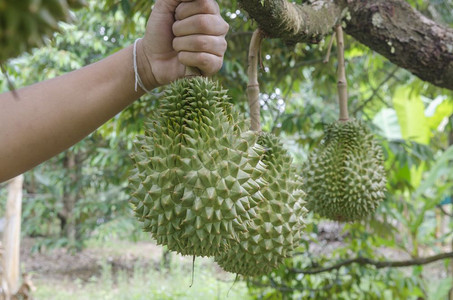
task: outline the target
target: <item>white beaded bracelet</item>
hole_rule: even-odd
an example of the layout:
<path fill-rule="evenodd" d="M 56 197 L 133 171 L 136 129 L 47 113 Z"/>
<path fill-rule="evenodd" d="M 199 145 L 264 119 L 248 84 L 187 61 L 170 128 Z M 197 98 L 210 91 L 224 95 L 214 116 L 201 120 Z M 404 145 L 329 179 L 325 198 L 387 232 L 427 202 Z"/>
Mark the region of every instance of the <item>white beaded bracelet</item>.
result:
<path fill-rule="evenodd" d="M 151 91 L 147 90 L 142 81 L 139 74 L 137 64 L 137 42 L 142 39 L 141 38 L 137 38 L 134 43 L 133 54 L 134 70 L 135 76 L 135 90 L 137 93 L 138 89 L 138 86 L 140 86 L 146 93 L 151 94 Z"/>

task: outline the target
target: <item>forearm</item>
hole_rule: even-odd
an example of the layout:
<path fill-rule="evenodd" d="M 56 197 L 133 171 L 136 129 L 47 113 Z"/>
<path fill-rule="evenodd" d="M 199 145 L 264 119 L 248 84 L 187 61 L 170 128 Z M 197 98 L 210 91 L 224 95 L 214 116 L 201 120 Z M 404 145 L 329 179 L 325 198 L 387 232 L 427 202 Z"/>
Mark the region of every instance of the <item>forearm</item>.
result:
<path fill-rule="evenodd" d="M 132 56 L 132 47 L 128 47 L 101 61 L 60 77 L 17 90 L 17 100 L 11 92 L 0 95 L 0 118 L 2 126 L 0 128 L 0 182 L 8 179 L 29 169 L 59 153 L 82 139 L 142 95 L 144 91 L 135 92 L 134 87 L 135 81 Z"/>
<path fill-rule="evenodd" d="M 135 80 L 133 58 L 133 45 L 99 62 L 69 74 L 17 90 L 17 100 L 11 92 L 0 94 L 0 183 L 33 167 L 75 144 L 123 109 L 144 93 L 141 89 L 135 92 Z M 218 5 L 214 0 L 156 0 L 144 37 L 137 44 L 137 59 L 138 71 L 147 90 L 166 84 L 184 76 L 185 66 L 197 67 L 206 77 L 215 74 L 221 67 L 227 45 L 225 37 L 228 31 L 228 24 L 222 19 Z"/>

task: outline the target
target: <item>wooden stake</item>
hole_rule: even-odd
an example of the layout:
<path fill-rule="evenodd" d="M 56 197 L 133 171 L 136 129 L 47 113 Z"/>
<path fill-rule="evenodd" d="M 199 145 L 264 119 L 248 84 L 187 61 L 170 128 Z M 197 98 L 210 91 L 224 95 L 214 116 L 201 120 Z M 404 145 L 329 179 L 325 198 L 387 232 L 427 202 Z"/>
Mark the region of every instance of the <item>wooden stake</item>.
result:
<path fill-rule="evenodd" d="M 251 126 L 251 130 L 256 131 L 261 131 L 260 112 L 259 94 L 260 92 L 258 78 L 258 70 L 259 52 L 263 36 L 260 30 L 258 29 L 253 33 L 249 48 L 248 67 L 248 78 L 249 80 L 247 88 L 247 93 L 249 106 L 250 110 Z"/>
<path fill-rule="evenodd" d="M 347 84 L 345 71 L 344 48 L 344 39 L 341 24 L 336 26 L 335 30 L 337 42 L 338 62 L 338 67 L 337 74 L 338 80 L 337 85 L 338 91 L 340 112 L 339 119 L 341 122 L 345 122 L 349 120 L 348 107 L 348 103 Z"/>
<path fill-rule="evenodd" d="M 17 293 L 19 289 L 20 267 L 20 262 L 19 258 L 20 254 L 21 213 L 22 203 L 23 174 L 10 180 L 8 187 L 8 194 L 6 210 L 6 225 L 3 240 L 4 252 L 3 263 L 2 286 L 6 286 L 6 299 Z"/>

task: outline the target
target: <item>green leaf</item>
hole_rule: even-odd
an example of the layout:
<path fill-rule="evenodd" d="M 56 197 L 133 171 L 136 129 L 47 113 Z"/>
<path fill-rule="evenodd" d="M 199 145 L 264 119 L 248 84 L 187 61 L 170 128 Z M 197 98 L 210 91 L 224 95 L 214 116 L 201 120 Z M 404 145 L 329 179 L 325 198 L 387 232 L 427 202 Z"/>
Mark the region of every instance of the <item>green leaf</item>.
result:
<path fill-rule="evenodd" d="M 425 115 L 425 108 L 420 96 L 411 91 L 411 90 L 408 86 L 404 86 L 397 89 L 394 94 L 393 99 L 394 108 L 398 117 L 398 120 L 400 125 L 402 137 L 405 139 L 415 141 L 421 144 L 429 144 L 430 133 L 426 116 Z"/>
<path fill-rule="evenodd" d="M 428 300 L 448 299 L 449 290 L 453 287 L 453 279 L 452 277 L 448 277 L 437 281 L 433 281 L 429 284 L 427 284 L 428 288 Z"/>
<path fill-rule="evenodd" d="M 431 188 L 435 187 L 438 180 L 443 177 L 444 180 L 452 179 L 451 166 L 450 162 L 453 160 L 453 146 L 451 146 L 439 157 L 438 157 L 434 164 L 426 175 L 424 179 L 416 191 L 416 195 L 420 195 L 426 192 Z"/>
<path fill-rule="evenodd" d="M 444 119 L 447 118 L 453 114 L 453 101 L 449 100 L 445 97 L 439 96 L 430 103 L 426 110 L 427 119 L 429 127 L 433 130 L 436 130 Z"/>
<path fill-rule="evenodd" d="M 130 0 L 121 0 L 121 6 L 125 14 L 128 15 L 131 13 L 131 5 L 129 1 Z"/>
<path fill-rule="evenodd" d="M 424 105 L 420 96 L 414 92 L 407 86 L 404 86 L 397 89 L 394 94 L 393 101 L 394 107 L 396 111 L 401 130 L 402 135 L 404 139 L 417 142 L 425 145 L 429 144 L 430 136 L 431 134 L 428 126 L 428 122 L 425 113 Z M 418 168 L 411 168 L 411 182 L 414 187 L 418 186 L 420 182 L 425 164 L 423 164 Z"/>
<path fill-rule="evenodd" d="M 401 129 L 399 124 L 397 115 L 395 110 L 390 108 L 382 108 L 376 115 L 373 120 L 373 124 L 378 127 L 382 136 L 389 140 L 398 140 L 402 139 Z"/>

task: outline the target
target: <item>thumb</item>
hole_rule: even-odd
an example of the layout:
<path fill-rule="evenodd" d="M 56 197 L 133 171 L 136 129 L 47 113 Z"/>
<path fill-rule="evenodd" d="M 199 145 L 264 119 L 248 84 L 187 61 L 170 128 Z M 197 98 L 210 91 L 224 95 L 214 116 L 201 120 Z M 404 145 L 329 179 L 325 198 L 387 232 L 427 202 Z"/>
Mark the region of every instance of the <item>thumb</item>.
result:
<path fill-rule="evenodd" d="M 174 14 L 177 6 L 182 2 L 190 2 L 194 0 L 157 0 L 153 10 L 155 11 L 156 10 L 160 13 L 169 13 Z"/>

